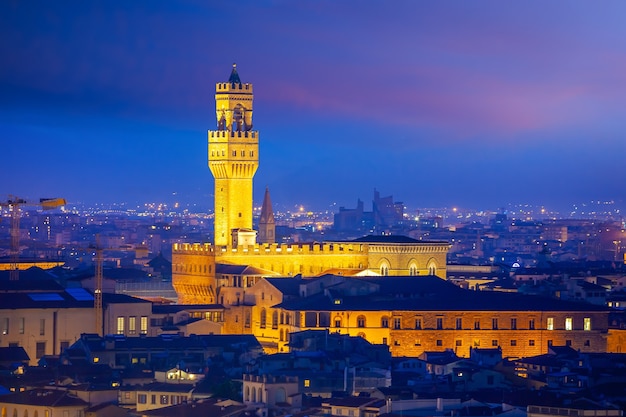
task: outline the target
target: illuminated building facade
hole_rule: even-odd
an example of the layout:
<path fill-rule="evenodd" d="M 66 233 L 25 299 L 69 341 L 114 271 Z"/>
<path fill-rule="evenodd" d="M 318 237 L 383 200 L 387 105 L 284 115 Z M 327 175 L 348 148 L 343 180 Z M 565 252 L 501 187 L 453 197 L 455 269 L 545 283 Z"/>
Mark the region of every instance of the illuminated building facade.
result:
<path fill-rule="evenodd" d="M 501 348 L 503 357 L 526 357 L 546 353 L 550 345 L 571 347 L 582 352 L 603 352 L 607 350 L 608 312 L 604 307 L 511 293 L 466 290 L 431 275 L 417 279 L 410 277 L 352 277 L 326 275 L 320 277 L 264 278 L 245 291 L 245 298 L 228 309 L 224 328 L 226 332 L 254 334 L 268 351 L 288 351 L 289 333 L 307 330 L 323 330 L 362 337 L 374 344 L 387 344 L 393 356 L 418 356 L 425 351 L 439 351 L 452 348 L 458 356 L 469 357 L 471 348 Z"/>

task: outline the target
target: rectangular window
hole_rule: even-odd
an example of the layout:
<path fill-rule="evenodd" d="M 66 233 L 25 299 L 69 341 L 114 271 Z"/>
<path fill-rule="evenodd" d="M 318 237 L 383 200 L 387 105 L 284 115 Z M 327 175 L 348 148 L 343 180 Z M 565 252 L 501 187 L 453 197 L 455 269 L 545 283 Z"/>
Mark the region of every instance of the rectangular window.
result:
<path fill-rule="evenodd" d="M 37 342 L 36 345 L 36 358 L 38 359 L 44 356 L 45 354 L 46 346 L 46 342 Z"/>
<path fill-rule="evenodd" d="M 496 339 L 492 339 L 492 343 L 491 341 L 492 346 L 497 347 L 498 345 L 498 340 Z"/>
<path fill-rule="evenodd" d="M 19 334 L 24 334 L 25 332 L 25 319 L 23 316 L 19 321 Z"/>
<path fill-rule="evenodd" d="M 462 346 L 462 340 L 456 340 L 455 342 L 455 346 L 459 347 Z"/>
<path fill-rule="evenodd" d="M 69 348 L 70 342 L 68 341 L 61 341 L 60 344 L 60 351 L 61 353 L 68 348 Z"/>
<path fill-rule="evenodd" d="M 3 335 L 7 335 L 9 332 L 9 318 L 3 318 L 2 321 L 2 333 Z"/>
<path fill-rule="evenodd" d="M 438 346 L 442 346 L 443 344 L 441 339 L 437 339 L 436 341 L 436 345 Z"/>
<path fill-rule="evenodd" d="M 135 316 L 131 316 L 130 318 L 129 316 L 129 334 L 136 334 L 136 318 Z"/>
<path fill-rule="evenodd" d="M 125 321 L 123 316 L 118 316 L 117 319 L 117 328 L 116 333 L 119 334 L 124 334 L 124 327 Z"/>
<path fill-rule="evenodd" d="M 335 322 L 334 327 L 336 328 L 340 328 L 341 326 L 341 320 L 339 319 L 335 319 Z"/>
<path fill-rule="evenodd" d="M 140 321 L 140 330 L 141 334 L 147 334 L 148 326 L 148 317 L 146 316 L 141 316 Z"/>
<path fill-rule="evenodd" d="M 480 330 L 480 319 L 476 318 L 474 321 L 474 330 Z"/>
<path fill-rule="evenodd" d="M 384 337 L 382 339 L 382 344 L 386 345 L 387 343 L 387 339 L 388 338 Z"/>
<path fill-rule="evenodd" d="M 415 321 L 415 329 L 422 329 L 422 319 L 420 318 L 416 318 Z"/>
<path fill-rule="evenodd" d="M 498 328 L 498 319 L 496 318 L 492 318 L 492 329 L 497 330 Z"/>
<path fill-rule="evenodd" d="M 549 330 L 554 330 L 554 319 L 553 317 L 549 317 L 547 318 L 547 322 L 546 329 Z"/>
<path fill-rule="evenodd" d="M 589 317 L 585 317 L 584 319 L 583 330 L 586 331 L 590 331 L 591 329 L 591 318 Z"/>
<path fill-rule="evenodd" d="M 570 340 L 566 340 L 566 341 L 565 345 L 569 347 L 570 346 L 572 345 L 572 341 Z"/>
<path fill-rule="evenodd" d="M 139 394 L 138 397 L 138 403 L 142 404 L 146 404 L 147 402 L 147 395 L 145 394 Z"/>
<path fill-rule="evenodd" d="M 443 328 L 443 318 L 441 317 L 437 317 L 436 322 L 436 329 L 438 330 L 442 330 Z"/>
<path fill-rule="evenodd" d="M 45 334 L 45 319 L 40 319 L 40 336 L 46 335 Z"/>
<path fill-rule="evenodd" d="M 394 329 L 401 329 L 401 318 L 397 317 L 395 318 L 394 319 Z"/>
<path fill-rule="evenodd" d="M 535 340 L 531 340 L 533 339 L 529 340 L 529 346 L 535 346 Z"/>
<path fill-rule="evenodd" d="M 462 318 L 456 318 L 456 330 L 462 330 Z"/>
<path fill-rule="evenodd" d="M 151 396 L 151 404 L 156 404 L 156 396 L 157 395 L 153 394 Z"/>
<path fill-rule="evenodd" d="M 567 330 L 571 331 L 573 328 L 573 318 L 571 317 L 566 317 L 565 322 L 565 330 Z"/>
<path fill-rule="evenodd" d="M 515 346 L 517 345 L 517 341 L 515 339 L 511 339 L 513 340 L 510 340 L 510 344 L 511 346 Z"/>
<path fill-rule="evenodd" d="M 511 318 L 511 330 L 516 330 L 517 328 L 517 319 L 515 318 Z"/>
<path fill-rule="evenodd" d="M 305 379 L 303 385 L 306 388 L 310 387 L 310 379 Z"/>
<path fill-rule="evenodd" d="M 534 330 L 535 328 L 535 320 L 536 319 L 533 318 L 529 319 L 529 328 L 530 330 Z"/>
<path fill-rule="evenodd" d="M 244 324 L 246 328 L 249 328 L 250 326 L 251 317 L 250 315 L 250 311 L 245 311 L 244 314 Z"/>
<path fill-rule="evenodd" d="M 165 405 L 167 405 L 169 402 L 169 396 L 167 395 L 161 395 L 160 398 L 160 404 Z"/>

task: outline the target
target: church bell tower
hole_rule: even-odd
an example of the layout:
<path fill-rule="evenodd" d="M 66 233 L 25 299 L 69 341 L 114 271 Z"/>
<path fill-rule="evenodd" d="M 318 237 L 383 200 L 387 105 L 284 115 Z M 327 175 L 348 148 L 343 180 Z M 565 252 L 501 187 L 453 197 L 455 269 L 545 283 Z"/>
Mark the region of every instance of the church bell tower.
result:
<path fill-rule="evenodd" d="M 216 110 L 217 130 L 208 130 L 208 164 L 215 180 L 214 201 L 214 244 L 218 246 L 232 245 L 232 230 L 251 230 L 253 226 L 253 178 L 258 166 L 258 132 L 252 130 L 253 92 L 252 84 L 242 83 L 237 72 L 236 63 L 233 68 L 228 81 L 216 84 Z"/>

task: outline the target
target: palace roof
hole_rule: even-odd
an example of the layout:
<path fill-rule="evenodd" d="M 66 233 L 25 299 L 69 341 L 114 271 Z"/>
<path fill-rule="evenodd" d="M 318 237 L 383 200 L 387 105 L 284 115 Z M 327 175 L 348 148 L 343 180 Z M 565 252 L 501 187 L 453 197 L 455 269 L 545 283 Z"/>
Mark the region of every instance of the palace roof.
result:
<path fill-rule="evenodd" d="M 488 291 L 472 291 L 463 289 L 434 276 L 403 277 L 383 276 L 385 277 L 344 278 L 344 282 L 327 288 L 325 293 L 320 293 L 307 297 L 283 301 L 279 307 L 289 310 L 338 311 L 482 311 L 607 311 L 605 307 L 582 303 L 514 293 L 507 293 Z M 379 290 L 363 295 L 350 295 L 350 281 L 366 281 L 377 285 Z"/>

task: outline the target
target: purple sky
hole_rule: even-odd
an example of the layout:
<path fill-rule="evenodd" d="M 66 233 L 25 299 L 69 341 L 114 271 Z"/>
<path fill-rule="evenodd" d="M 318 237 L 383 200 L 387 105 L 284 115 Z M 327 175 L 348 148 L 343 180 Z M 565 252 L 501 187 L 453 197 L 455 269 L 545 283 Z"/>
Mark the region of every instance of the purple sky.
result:
<path fill-rule="evenodd" d="M 560 210 L 585 200 L 622 200 L 626 173 L 626 3 L 622 1 L 347 1 L 208 2 L 124 1 L 0 2 L 0 136 L 2 140 L 1 193 L 29 197 L 62 196 L 72 202 L 167 201 L 212 205 L 212 178 L 206 162 L 206 130 L 215 128 L 214 83 L 227 80 L 232 63 L 236 61 L 242 81 L 255 84 L 254 127 L 259 131 L 261 164 L 255 179 L 255 199 L 260 203 L 266 184 L 276 205 L 323 208 L 332 203 L 354 208 L 359 197 L 369 206 L 374 188 L 412 207 L 457 206 L 496 209 L 510 202 L 529 202 Z"/>

